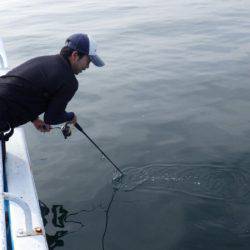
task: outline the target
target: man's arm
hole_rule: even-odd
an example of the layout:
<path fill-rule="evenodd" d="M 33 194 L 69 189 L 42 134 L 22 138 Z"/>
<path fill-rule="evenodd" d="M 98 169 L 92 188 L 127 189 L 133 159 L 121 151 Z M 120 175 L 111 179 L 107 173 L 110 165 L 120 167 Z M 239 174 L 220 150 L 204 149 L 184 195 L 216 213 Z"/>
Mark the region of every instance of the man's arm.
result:
<path fill-rule="evenodd" d="M 61 87 L 59 91 L 55 94 L 49 103 L 47 110 L 44 115 L 44 122 L 47 124 L 59 124 L 64 122 L 71 121 L 76 117 L 74 113 L 72 112 L 66 112 L 65 110 L 68 103 L 71 100 L 75 93 L 77 89 L 77 85 L 75 85 L 72 83 L 64 83 L 63 87 Z"/>
<path fill-rule="evenodd" d="M 52 129 L 51 125 L 47 124 L 42 120 L 39 117 L 34 120 L 32 122 L 35 127 L 35 128 L 41 132 L 50 132 L 51 128 Z M 77 123 L 77 118 L 75 114 L 73 118 L 73 119 L 69 122 L 73 124 Z"/>

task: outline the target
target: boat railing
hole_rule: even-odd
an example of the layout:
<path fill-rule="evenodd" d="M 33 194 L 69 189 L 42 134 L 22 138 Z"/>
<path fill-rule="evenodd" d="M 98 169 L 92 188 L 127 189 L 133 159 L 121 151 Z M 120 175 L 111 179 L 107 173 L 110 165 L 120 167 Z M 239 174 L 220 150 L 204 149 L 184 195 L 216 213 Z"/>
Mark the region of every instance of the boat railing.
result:
<path fill-rule="evenodd" d="M 14 202 L 21 207 L 24 213 L 25 219 L 25 228 L 20 228 L 17 233 L 17 237 L 34 236 L 43 234 L 42 228 L 39 227 L 33 228 L 32 217 L 31 210 L 29 206 L 22 198 L 23 197 L 18 197 L 13 194 L 5 192 L 3 194 L 5 200 L 9 200 L 13 202 Z"/>

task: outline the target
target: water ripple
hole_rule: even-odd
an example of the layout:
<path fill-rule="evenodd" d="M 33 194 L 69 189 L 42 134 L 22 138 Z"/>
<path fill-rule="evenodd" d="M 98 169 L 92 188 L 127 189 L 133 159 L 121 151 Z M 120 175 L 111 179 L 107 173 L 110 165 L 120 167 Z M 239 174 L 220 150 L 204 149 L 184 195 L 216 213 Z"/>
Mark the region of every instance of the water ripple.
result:
<path fill-rule="evenodd" d="M 250 179 L 250 172 L 242 168 L 234 167 L 230 166 L 202 164 L 152 164 L 136 168 L 130 167 L 123 170 L 125 174 L 121 182 L 113 183 L 114 187 L 120 191 L 131 191 L 137 188 L 149 191 L 163 192 L 176 191 L 183 192 L 192 195 L 207 198 L 229 200 L 236 200 L 244 202 L 250 201 L 249 183 Z"/>

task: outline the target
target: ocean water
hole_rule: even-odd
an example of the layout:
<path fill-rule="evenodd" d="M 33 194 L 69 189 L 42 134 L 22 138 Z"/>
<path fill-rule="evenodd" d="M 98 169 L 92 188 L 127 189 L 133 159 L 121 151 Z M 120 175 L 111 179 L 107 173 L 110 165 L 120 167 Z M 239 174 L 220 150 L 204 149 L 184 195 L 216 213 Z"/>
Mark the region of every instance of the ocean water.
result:
<path fill-rule="evenodd" d="M 66 109 L 75 112 L 83 128 L 124 172 L 125 176 L 120 183 L 112 183 L 113 168 L 87 139 L 75 130 L 69 139 L 65 140 L 57 129 L 48 134 L 42 134 L 36 131 L 31 124 L 25 125 L 33 172 L 40 201 L 50 249 L 91 250 L 229 250 L 249 249 L 250 241 L 250 48 L 250 2 L 246 0 L 155 0 L 59 1 L 3 0 L 0 5 L 0 35 L 4 41 L 10 67 L 14 67 L 26 60 L 36 56 L 58 53 L 66 38 L 72 33 L 83 32 L 91 34 L 98 43 L 98 52 L 107 64 L 104 68 L 97 68 L 92 65 L 87 71 L 78 76 L 79 90 Z"/>

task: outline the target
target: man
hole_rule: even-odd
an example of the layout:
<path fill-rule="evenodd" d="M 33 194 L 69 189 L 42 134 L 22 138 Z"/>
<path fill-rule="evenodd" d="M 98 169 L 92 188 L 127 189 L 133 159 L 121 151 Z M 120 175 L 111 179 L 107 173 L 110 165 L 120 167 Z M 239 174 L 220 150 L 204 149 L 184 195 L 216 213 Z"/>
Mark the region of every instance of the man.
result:
<path fill-rule="evenodd" d="M 31 121 L 38 130 L 42 132 L 49 132 L 52 125 L 67 122 L 76 123 L 77 119 L 76 115 L 72 112 L 66 112 L 65 110 L 68 103 L 74 95 L 78 88 L 78 82 L 75 76 L 85 70 L 89 67 L 90 62 L 99 67 L 104 66 L 104 63 L 96 53 L 97 46 L 94 40 L 85 34 L 73 34 L 66 40 L 66 44 L 61 50 L 60 54 L 56 55 L 44 56 L 34 58 L 9 71 L 6 75 L 0 77 L 0 132 L 6 131 L 10 128 L 14 128 Z M 40 119 L 39 115 L 44 113 L 44 120 Z"/>

